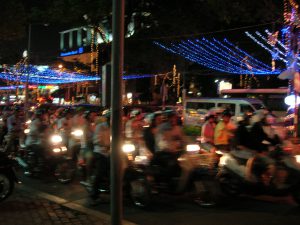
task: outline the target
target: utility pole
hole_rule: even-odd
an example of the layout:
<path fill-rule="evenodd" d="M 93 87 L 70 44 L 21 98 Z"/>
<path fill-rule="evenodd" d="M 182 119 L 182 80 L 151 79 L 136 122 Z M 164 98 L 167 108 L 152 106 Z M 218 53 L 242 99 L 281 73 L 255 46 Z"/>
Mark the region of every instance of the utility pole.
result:
<path fill-rule="evenodd" d="M 111 107 L 112 111 L 111 130 L 111 195 L 111 225 L 121 225 L 122 223 L 123 210 L 122 203 L 122 165 L 121 155 L 122 133 L 122 118 L 121 120 L 122 112 L 122 80 L 123 70 L 124 48 L 124 22 L 125 0 L 113 0 L 113 17 L 112 26 L 113 30 L 112 53 L 112 69 L 111 76 L 112 74 L 111 85 Z"/>

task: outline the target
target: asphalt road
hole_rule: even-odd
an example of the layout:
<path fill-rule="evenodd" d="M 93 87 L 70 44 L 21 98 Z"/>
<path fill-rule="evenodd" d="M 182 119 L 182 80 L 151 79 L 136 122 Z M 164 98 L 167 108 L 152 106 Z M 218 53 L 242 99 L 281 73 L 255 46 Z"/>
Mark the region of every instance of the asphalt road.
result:
<path fill-rule="evenodd" d="M 176 196 L 160 195 L 153 198 L 155 203 L 153 209 L 145 210 L 139 209 L 133 206 L 130 201 L 124 198 L 124 218 L 129 221 L 137 224 L 146 225 L 236 225 L 284 225 L 282 224 L 296 225 L 300 225 L 300 208 L 292 201 L 290 197 L 274 198 L 263 196 L 256 198 L 245 197 L 227 201 L 225 205 L 213 208 L 203 208 L 196 204 L 186 196 Z M 32 191 L 37 190 L 57 197 L 68 203 L 74 203 L 96 210 L 100 212 L 109 214 L 110 204 L 104 204 L 94 207 L 89 207 L 87 203 L 87 191 L 80 185 L 78 180 L 70 184 L 63 185 L 57 182 L 54 178 L 48 177 L 44 179 L 36 179 L 25 177 L 19 173 L 24 186 L 30 187 Z M 103 197 L 109 199 L 108 194 Z"/>

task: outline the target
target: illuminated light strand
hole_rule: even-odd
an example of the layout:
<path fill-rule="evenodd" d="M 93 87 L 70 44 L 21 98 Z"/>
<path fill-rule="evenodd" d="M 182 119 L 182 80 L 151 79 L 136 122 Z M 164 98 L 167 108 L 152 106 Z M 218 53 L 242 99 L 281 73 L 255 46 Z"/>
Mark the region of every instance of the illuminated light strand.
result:
<path fill-rule="evenodd" d="M 287 53 L 288 49 L 279 39 L 278 41 L 277 41 L 279 45 L 283 48 L 284 48 L 284 49 Z M 268 31 L 270 30 L 265 30 L 266 34 L 268 35 L 272 34 Z M 300 56 L 296 57 L 300 60 Z M 300 63 L 297 64 L 300 65 Z"/>
<path fill-rule="evenodd" d="M 215 39 L 214 38 L 215 42 L 216 42 L 224 48 L 233 53 L 234 54 L 239 56 L 241 60 L 239 61 L 243 61 L 244 59 L 246 66 L 247 66 L 246 62 L 256 68 L 261 68 L 263 70 L 270 70 L 271 68 L 271 67 L 263 63 L 256 59 L 251 56 L 250 58 L 248 54 L 232 44 L 234 50 L 233 50 L 221 42 Z M 228 40 L 224 40 L 224 42 L 228 42 L 229 45 L 229 41 Z M 248 58 L 245 62 L 245 57 L 249 57 Z"/>
<path fill-rule="evenodd" d="M 251 74 L 254 72 L 250 70 L 242 70 L 230 67 L 226 65 L 226 66 L 221 63 L 212 62 L 214 61 L 213 59 L 209 59 L 205 57 L 205 52 L 203 52 L 202 56 L 201 54 L 202 58 L 196 57 L 194 52 L 187 51 L 183 49 L 181 49 L 174 44 L 173 43 L 172 47 L 168 47 L 165 45 L 155 42 L 153 43 L 164 49 L 175 54 L 176 54 L 180 55 L 189 60 L 194 62 L 212 69 L 224 72 L 236 74 Z M 254 74 L 277 74 L 280 72 L 278 71 L 264 71 L 262 72 L 258 72 Z M 216 56 L 212 55 L 210 56 L 214 57 Z"/>
<path fill-rule="evenodd" d="M 196 55 L 203 56 L 203 53 L 206 53 L 210 55 L 211 58 L 212 56 L 214 60 L 217 60 L 217 62 L 225 67 L 225 69 L 229 65 L 231 66 L 232 70 L 237 71 L 237 70 L 241 70 L 240 66 L 240 62 L 238 61 L 235 62 L 237 65 L 232 64 L 228 59 L 232 58 L 233 57 L 229 57 L 225 52 L 220 52 L 223 51 L 219 49 L 213 44 L 208 41 L 205 42 L 207 43 L 202 43 L 202 47 L 201 47 L 198 45 L 193 45 L 193 47 L 195 46 L 199 48 L 204 51 L 198 52 L 198 54 Z M 212 51 L 213 51 L 213 53 L 209 52 L 208 49 Z M 195 50 L 196 49 L 193 49 L 193 53 Z M 203 39 L 204 41 L 206 40 L 204 39 Z M 207 49 L 204 48 L 206 47 Z M 217 56 L 219 55 L 220 57 Z M 243 72 L 245 72 L 244 70 Z M 211 46 L 208 46 L 209 45 Z"/>
<path fill-rule="evenodd" d="M 210 59 L 205 58 L 205 60 L 202 60 L 198 58 L 193 57 L 193 54 L 187 53 L 182 50 L 178 52 L 175 51 L 169 48 L 167 48 L 164 46 L 162 47 L 167 49 L 165 50 L 169 50 L 168 49 L 172 52 L 174 52 L 180 55 L 181 55 L 189 60 L 205 66 L 219 71 L 230 73 L 237 73 L 236 71 L 232 70 L 227 67 L 228 68 L 223 69 L 223 66 L 219 64 L 217 68 L 215 65 L 217 63 L 211 64 L 212 63 L 208 63 L 212 61 L 211 57 Z M 204 53 L 201 55 L 204 56 Z"/>
<path fill-rule="evenodd" d="M 270 53 L 272 54 L 273 53 L 272 49 L 270 49 L 258 40 L 252 35 L 248 32 L 246 30 L 245 34 L 255 42 Z M 281 57 L 278 57 L 280 60 L 286 63 L 287 61 Z"/>
<path fill-rule="evenodd" d="M 238 64 L 239 65 L 241 66 L 241 62 L 247 69 L 250 65 L 253 69 L 254 70 L 263 71 L 267 71 L 269 70 L 268 66 L 263 66 L 259 65 L 251 60 L 252 59 L 248 59 L 247 61 L 244 60 L 245 56 L 246 55 L 241 55 L 237 52 L 229 48 L 221 42 L 213 38 L 214 42 L 216 43 L 223 48 L 235 55 L 237 57 L 234 57 Z M 228 55 L 231 56 L 231 54 Z"/>
<path fill-rule="evenodd" d="M 217 48 L 219 52 L 221 51 L 224 56 L 226 53 L 226 59 L 231 58 L 239 67 L 243 66 L 247 69 L 249 69 L 249 65 L 250 66 L 252 67 L 251 71 L 253 72 L 254 71 L 262 72 L 266 70 L 269 70 L 264 68 L 263 69 L 259 69 L 258 70 L 257 65 L 254 64 L 250 61 L 247 62 L 249 63 L 243 62 L 243 59 L 245 57 L 243 57 L 238 54 L 237 55 L 240 59 L 236 58 L 238 57 L 233 57 L 232 55 L 227 53 L 221 49 L 217 47 Z M 220 41 L 219 44 L 214 38 L 214 41 L 220 45 L 221 45 Z M 233 51 L 229 51 L 232 52 L 234 55 L 234 52 Z M 241 58 L 242 60 L 240 60 Z M 215 48 L 215 45 L 214 46 Z"/>
<path fill-rule="evenodd" d="M 73 83 L 89 81 L 94 81 L 101 80 L 100 77 L 92 77 L 84 76 L 84 78 L 74 78 L 58 80 L 53 77 L 52 78 L 46 77 L 46 78 L 41 75 L 41 76 L 30 77 L 29 79 L 29 83 L 40 84 L 62 84 Z M 0 73 L 0 79 L 3 79 L 11 81 L 19 81 L 24 83 L 27 79 L 27 75 L 25 74 L 18 76 L 20 77 L 13 76 L 9 76 L 13 74 L 5 73 Z M 136 79 L 149 78 L 155 76 L 154 74 L 142 74 L 138 75 L 131 75 L 123 76 L 123 80 Z M 10 89 L 9 86 L 6 88 Z"/>
<path fill-rule="evenodd" d="M 284 53 L 276 47 L 271 45 L 267 39 L 268 38 L 266 38 L 263 36 L 262 35 L 260 32 L 256 31 L 255 34 L 259 37 L 264 41 L 265 41 L 266 45 L 267 44 L 272 48 L 279 54 L 280 54 L 284 57 L 286 57 L 286 54 Z M 274 51 L 273 52 L 274 54 Z"/>
<path fill-rule="evenodd" d="M 246 72 L 245 71 L 245 70 L 240 70 L 240 68 L 240 63 L 241 63 L 238 59 L 236 62 L 238 66 L 235 66 L 230 63 L 227 61 L 222 60 L 226 68 L 227 66 L 228 68 L 228 64 L 231 65 L 233 70 L 239 70 L 241 73 L 250 73 L 248 72 L 250 71 L 252 74 L 255 70 L 255 73 L 262 74 L 270 72 L 268 70 L 266 71 L 262 71 L 260 70 L 258 71 L 254 69 L 251 70 L 253 71 L 247 70 L 246 71 Z M 200 53 L 198 52 L 197 56 L 202 56 L 203 58 L 203 53 L 205 53 L 209 54 L 210 57 L 214 57 L 214 58 L 216 57 L 215 54 L 213 54 L 204 49 L 199 46 L 197 47 L 204 51 L 205 52 L 200 52 Z M 220 50 L 216 51 L 213 49 L 209 48 L 207 49 L 212 50 L 216 53 L 218 53 L 218 51 Z M 218 57 L 217 59 L 219 63 L 220 63 L 220 61 Z M 194 48 L 193 53 L 196 51 Z M 207 45 L 203 45 L 206 46 L 207 48 Z M 226 58 L 227 60 L 227 57 Z"/>
<path fill-rule="evenodd" d="M 206 46 L 204 42 L 203 45 L 207 47 L 208 49 L 212 50 L 215 54 L 220 56 L 220 58 L 224 58 L 224 60 L 222 59 L 223 62 L 228 63 L 236 68 L 240 68 L 241 67 L 241 63 L 237 58 L 232 56 L 228 53 L 219 48 L 215 45 L 206 39 L 203 39 L 206 43 Z M 227 60 L 229 59 L 234 63 L 238 65 L 234 65 Z M 210 47 L 208 46 L 207 45 L 210 45 Z"/>
<path fill-rule="evenodd" d="M 186 56 L 190 57 L 190 59 L 192 55 L 192 59 L 196 62 L 200 62 L 200 61 L 210 68 L 214 68 L 215 69 L 219 68 L 219 71 L 221 68 L 221 71 L 230 71 L 231 73 L 235 73 L 237 68 L 233 69 L 230 69 L 232 68 L 228 66 L 228 62 L 223 61 L 225 60 L 220 61 L 217 57 L 217 56 L 208 51 L 203 48 L 199 46 L 203 51 L 197 54 L 194 52 L 198 52 L 194 49 L 190 49 L 187 47 L 180 44 L 177 46 L 173 44 L 173 48 L 174 46 L 178 51 L 182 51 L 182 53 Z M 212 62 L 214 62 L 218 64 L 218 67 L 214 67 L 211 63 Z"/>
<path fill-rule="evenodd" d="M 282 47 L 286 52 L 287 50 L 287 49 L 285 45 L 279 40 L 277 40 L 278 45 Z M 265 32 L 268 36 L 273 34 L 267 29 L 266 28 Z"/>
<path fill-rule="evenodd" d="M 24 85 L 12 85 L 10 86 L 2 86 L 1 85 L 0 90 L 13 90 L 19 88 L 21 89 L 25 87 Z"/>
<path fill-rule="evenodd" d="M 201 52 L 197 51 L 197 49 L 192 46 L 186 46 L 182 44 L 179 44 L 179 46 L 175 46 L 176 48 L 180 47 L 186 50 L 187 50 L 188 54 L 192 55 L 195 59 L 205 60 L 205 62 L 209 62 L 218 61 L 219 65 L 219 67 L 224 68 L 224 69 L 229 66 L 226 66 L 226 62 L 223 60 L 219 60 L 216 55 L 208 51 L 204 48 L 200 46 L 196 46 L 201 50 Z M 197 54 L 194 53 L 197 52 Z M 190 49 L 191 48 L 193 49 Z"/>
<path fill-rule="evenodd" d="M 175 44 L 174 43 L 172 47 L 169 47 L 160 43 L 156 42 L 153 43 L 164 49 L 175 54 L 180 55 L 189 60 L 194 62 L 212 69 L 224 72 L 236 74 L 251 74 L 254 72 L 250 70 L 242 70 L 234 68 L 234 69 L 230 67 L 224 68 L 224 65 L 223 65 L 219 63 L 211 62 L 214 60 L 205 58 L 205 53 L 203 51 L 202 57 L 203 58 L 195 57 L 195 53 L 192 53 L 179 48 L 180 47 L 174 48 Z M 257 74 L 278 74 L 281 72 L 277 71 L 262 71 L 264 72 L 254 73 Z"/>
<path fill-rule="evenodd" d="M 172 46 L 175 47 L 176 49 L 176 47 L 180 49 L 175 51 L 174 50 L 161 45 L 161 47 L 167 49 L 165 50 L 169 50 L 174 53 L 184 57 L 189 60 L 207 67 L 212 69 L 224 72 L 231 73 L 235 73 L 235 71 L 230 70 L 228 67 L 224 69 L 223 70 L 223 65 L 220 65 L 217 67 L 213 64 L 209 62 L 213 61 L 212 58 L 207 58 L 204 56 L 205 54 L 204 52 L 201 56 L 205 59 L 199 59 L 199 57 L 195 56 L 194 57 L 194 52 L 187 52 L 180 48 L 176 46 Z"/>
<path fill-rule="evenodd" d="M 250 59 L 251 59 L 259 64 L 264 65 L 262 66 L 266 66 L 266 67 L 271 69 L 272 68 L 268 65 L 264 63 L 259 60 L 258 60 L 246 52 L 237 47 L 232 43 L 225 38 L 224 41 L 226 43 L 240 52 L 246 56 Z"/>

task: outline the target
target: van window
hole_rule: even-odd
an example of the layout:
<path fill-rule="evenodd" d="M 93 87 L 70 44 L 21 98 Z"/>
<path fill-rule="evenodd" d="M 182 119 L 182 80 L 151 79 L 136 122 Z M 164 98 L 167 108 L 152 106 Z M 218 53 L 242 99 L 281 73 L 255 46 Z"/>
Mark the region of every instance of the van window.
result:
<path fill-rule="evenodd" d="M 217 107 L 224 108 L 225 110 L 229 110 L 233 116 L 234 114 L 235 116 L 235 108 L 236 104 L 228 103 L 219 103 L 218 102 Z"/>
<path fill-rule="evenodd" d="M 240 113 L 243 114 L 247 112 L 251 112 L 250 113 L 254 112 L 254 110 L 250 105 L 246 104 L 241 104 L 240 107 Z"/>
<path fill-rule="evenodd" d="M 208 110 L 214 107 L 215 107 L 215 103 L 203 102 L 187 102 L 186 105 L 186 109 L 192 109 L 196 110 L 201 109 Z"/>

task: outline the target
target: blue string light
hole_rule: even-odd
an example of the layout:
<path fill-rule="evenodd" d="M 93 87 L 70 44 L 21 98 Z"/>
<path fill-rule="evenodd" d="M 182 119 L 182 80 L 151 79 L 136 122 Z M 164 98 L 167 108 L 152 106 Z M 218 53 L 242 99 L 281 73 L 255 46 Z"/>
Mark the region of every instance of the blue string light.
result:
<path fill-rule="evenodd" d="M 18 69 L 12 68 L 7 72 L 0 72 L 0 79 L 21 82 L 25 83 L 28 76 L 28 82 L 31 84 L 64 84 L 81 82 L 94 81 L 101 80 L 101 78 L 96 76 L 87 75 L 79 73 L 75 73 L 65 72 L 59 70 L 55 70 L 47 68 L 39 69 L 41 68 L 31 65 L 27 66 L 20 66 Z M 135 79 L 146 78 L 156 76 L 153 74 L 135 74 L 137 75 L 132 74 L 132 75 L 123 76 L 123 80 Z M 9 91 L 9 87 L 4 87 L 8 89 Z"/>
<path fill-rule="evenodd" d="M 262 36 L 263 35 L 259 32 L 257 31 L 254 33 L 269 45 L 269 46 L 273 48 L 273 53 L 275 52 L 276 54 L 276 52 L 284 57 L 286 57 L 285 53 L 284 53 L 276 47 L 271 45 L 266 37 Z"/>
<path fill-rule="evenodd" d="M 270 53 L 271 55 L 273 52 L 273 50 L 269 48 L 258 40 L 252 35 L 248 32 L 246 30 L 245 34 L 255 42 Z M 284 58 L 280 57 L 278 57 L 280 60 L 286 63 L 286 60 Z"/>
<path fill-rule="evenodd" d="M 244 60 L 245 56 L 242 56 L 234 51 L 228 48 L 220 42 L 215 39 L 213 39 L 214 42 L 220 46 L 219 48 L 215 43 L 212 47 L 217 48 L 217 52 L 216 53 L 222 56 L 227 60 L 229 58 L 234 62 L 240 67 L 245 67 L 246 70 L 250 68 L 251 66 L 253 72 L 257 71 L 258 73 L 263 72 L 266 70 L 268 71 L 269 68 L 263 68 L 250 60 Z M 207 43 L 211 45 L 211 43 L 207 40 L 205 39 Z"/>
<path fill-rule="evenodd" d="M 257 64 L 264 67 L 268 70 L 271 70 L 271 67 L 268 65 L 260 61 L 252 56 L 246 52 L 242 50 L 229 41 L 225 38 L 224 41 L 225 44 L 227 44 L 239 52 L 243 55 L 245 56 L 243 57 L 248 57 L 250 61 L 251 59 L 253 63 L 254 61 L 256 65 Z"/>
<path fill-rule="evenodd" d="M 190 61 L 194 62 L 209 68 L 220 71 L 229 73 L 238 74 L 262 74 L 267 75 L 274 74 L 278 74 L 281 72 L 278 70 L 272 72 L 271 67 L 249 55 L 249 54 L 235 46 L 226 39 L 223 43 L 215 39 L 211 41 L 203 37 L 201 41 L 200 39 L 182 41 L 174 43 L 164 44 L 157 42 L 153 42 L 158 46 L 174 54 L 182 56 Z M 247 56 L 247 60 L 244 60 L 246 56 Z"/>

